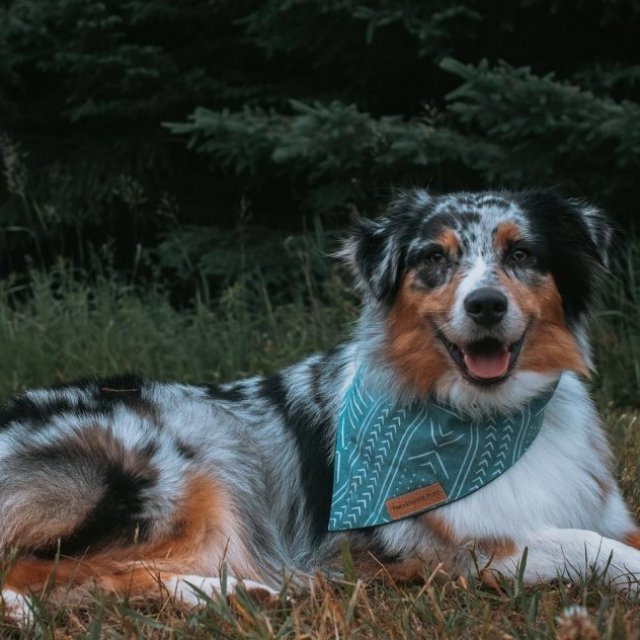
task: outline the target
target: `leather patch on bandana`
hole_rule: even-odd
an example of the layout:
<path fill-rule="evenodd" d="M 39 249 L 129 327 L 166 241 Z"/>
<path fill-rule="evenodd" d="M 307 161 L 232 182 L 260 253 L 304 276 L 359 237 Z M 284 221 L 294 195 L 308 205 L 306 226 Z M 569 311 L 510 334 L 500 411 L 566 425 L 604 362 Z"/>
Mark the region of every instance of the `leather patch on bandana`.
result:
<path fill-rule="evenodd" d="M 424 510 L 430 507 L 447 501 L 448 497 L 440 483 L 436 482 L 428 486 L 418 489 L 397 497 L 389 499 L 384 503 L 390 517 L 394 520 L 404 518 L 413 514 Z"/>

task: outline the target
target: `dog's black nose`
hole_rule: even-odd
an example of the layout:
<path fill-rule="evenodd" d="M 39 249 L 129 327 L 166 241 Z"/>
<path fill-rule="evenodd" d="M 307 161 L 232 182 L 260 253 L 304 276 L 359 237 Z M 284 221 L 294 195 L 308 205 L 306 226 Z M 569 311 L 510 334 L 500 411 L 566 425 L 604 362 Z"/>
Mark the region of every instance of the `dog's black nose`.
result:
<path fill-rule="evenodd" d="M 470 293 L 464 300 L 464 307 L 469 316 L 477 323 L 485 327 L 490 327 L 498 323 L 506 313 L 508 306 L 508 299 L 498 290 L 488 287 L 482 287 Z"/>

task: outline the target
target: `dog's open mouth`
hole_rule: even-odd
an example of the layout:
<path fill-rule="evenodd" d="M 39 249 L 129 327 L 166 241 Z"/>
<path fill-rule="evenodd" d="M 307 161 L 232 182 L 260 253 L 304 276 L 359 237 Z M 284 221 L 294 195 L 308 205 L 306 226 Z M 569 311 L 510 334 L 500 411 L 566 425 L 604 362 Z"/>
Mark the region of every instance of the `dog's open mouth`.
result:
<path fill-rule="evenodd" d="M 488 337 L 471 342 L 464 346 L 459 346 L 449 340 L 439 331 L 438 336 L 447 349 L 454 362 L 458 365 L 465 377 L 473 383 L 481 385 L 493 385 L 504 381 L 510 374 L 519 356 L 526 332 L 515 342 L 510 344 L 501 342 L 497 339 Z"/>

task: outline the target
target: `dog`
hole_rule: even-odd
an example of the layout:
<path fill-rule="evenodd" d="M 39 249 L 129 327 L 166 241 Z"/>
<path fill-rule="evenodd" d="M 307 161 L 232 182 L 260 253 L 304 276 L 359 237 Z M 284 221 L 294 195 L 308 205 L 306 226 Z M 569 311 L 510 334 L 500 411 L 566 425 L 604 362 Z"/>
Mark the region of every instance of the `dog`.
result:
<path fill-rule="evenodd" d="M 584 381 L 593 369 L 587 326 L 611 242 L 612 228 L 598 208 L 548 190 L 465 192 L 436 196 L 422 189 L 400 192 L 382 218 L 359 219 L 339 255 L 352 267 L 364 304 L 351 340 L 272 375 L 213 386 L 155 382 L 131 375 L 26 392 L 7 402 L 0 414 L 0 544 L 4 566 L 3 600 L 6 614 L 16 620 L 29 618 L 30 594 L 90 587 L 144 598 L 162 592 L 188 605 L 198 605 L 199 592 L 232 594 L 240 584 L 255 597 L 275 598 L 283 580 L 297 581 L 318 571 L 333 575 L 340 567 L 344 537 L 359 571 L 408 581 L 420 576 L 426 563 L 436 563 L 452 575 L 475 575 L 479 571 L 521 576 L 526 585 L 561 579 L 578 580 L 596 570 L 613 588 L 634 592 L 640 572 L 640 534 L 615 481 L 609 444 Z M 435 483 L 387 499 L 369 525 L 343 526 L 336 515 L 361 481 L 351 476 L 338 492 L 337 441 L 344 439 L 338 423 L 357 379 L 374 398 L 381 394 L 403 415 L 429 401 L 457 420 L 463 415 L 480 437 L 492 430 L 498 443 L 511 416 L 541 401 L 537 430 L 507 468 L 454 500 L 442 473 Z M 484 440 L 490 467 L 499 462 L 490 438 Z M 340 459 L 353 463 L 348 441 Z M 394 428 L 402 437 L 408 432 L 400 419 Z M 455 431 L 438 423 L 439 437 Z M 461 462 L 454 457 L 449 477 Z M 359 418 L 350 425 L 358 434 Z"/>

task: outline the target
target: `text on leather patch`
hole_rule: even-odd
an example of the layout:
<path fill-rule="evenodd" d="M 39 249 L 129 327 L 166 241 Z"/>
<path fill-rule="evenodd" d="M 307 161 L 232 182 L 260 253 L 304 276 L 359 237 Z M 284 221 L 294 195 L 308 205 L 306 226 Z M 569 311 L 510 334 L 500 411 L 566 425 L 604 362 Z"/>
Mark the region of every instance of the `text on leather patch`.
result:
<path fill-rule="evenodd" d="M 440 483 L 437 482 L 425 487 L 418 489 L 397 497 L 389 499 L 385 502 L 386 509 L 393 520 L 400 519 L 446 501 L 448 497 Z"/>

